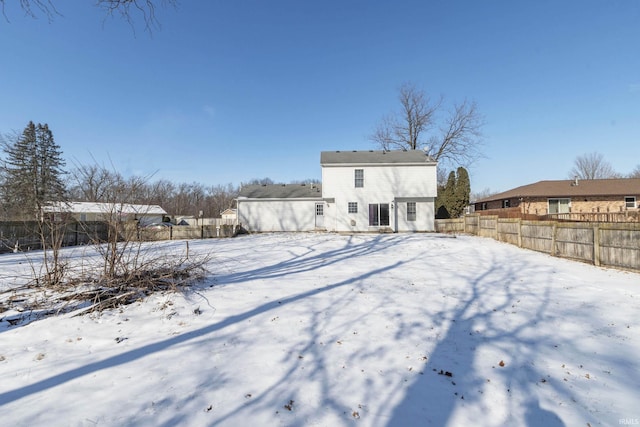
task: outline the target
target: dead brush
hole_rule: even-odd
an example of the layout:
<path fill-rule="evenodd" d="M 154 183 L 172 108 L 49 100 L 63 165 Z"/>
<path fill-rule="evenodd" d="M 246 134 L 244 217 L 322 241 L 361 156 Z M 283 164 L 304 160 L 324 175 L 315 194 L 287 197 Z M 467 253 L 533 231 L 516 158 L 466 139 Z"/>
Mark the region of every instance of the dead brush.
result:
<path fill-rule="evenodd" d="M 195 282 L 202 280 L 207 275 L 206 264 L 213 258 L 209 254 L 202 256 L 189 256 L 187 248 L 187 255 L 179 257 L 166 254 L 154 255 L 148 253 L 143 256 L 138 253 L 135 258 L 123 259 L 111 275 L 106 274 L 101 265 L 85 265 L 84 271 L 72 273 L 69 269 L 64 280 L 42 287 L 42 280 L 33 279 L 23 285 L 0 293 L 0 321 L 6 320 L 12 325 L 28 322 L 53 315 L 73 312 L 72 317 L 114 308 L 139 301 L 156 292 L 181 292 Z M 8 313 L 3 318 L 2 313 Z"/>

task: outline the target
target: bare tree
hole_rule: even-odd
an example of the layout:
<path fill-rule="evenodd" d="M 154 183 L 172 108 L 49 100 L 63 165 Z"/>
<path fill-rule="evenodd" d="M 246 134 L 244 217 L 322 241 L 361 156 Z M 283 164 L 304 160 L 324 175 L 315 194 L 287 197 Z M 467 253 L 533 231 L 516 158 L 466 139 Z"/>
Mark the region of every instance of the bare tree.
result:
<path fill-rule="evenodd" d="M 468 165 L 481 156 L 482 131 L 484 120 L 477 107 L 476 103 L 466 100 L 459 104 L 455 104 L 447 110 L 443 110 L 443 97 L 433 102 L 422 89 L 418 89 L 413 83 L 404 83 L 399 90 L 400 111 L 384 117 L 378 125 L 370 138 L 375 143 L 383 150 L 399 149 L 408 150 L 422 149 L 438 161 L 443 161 L 452 165 Z"/>
<path fill-rule="evenodd" d="M 133 27 L 134 23 L 132 18 L 134 11 L 142 15 L 146 30 L 151 32 L 152 27 L 158 28 L 159 23 L 156 17 L 156 4 L 159 3 L 164 6 L 169 5 L 176 6 L 176 0 L 97 0 L 97 6 L 101 7 L 110 16 L 118 14 Z"/>
<path fill-rule="evenodd" d="M 574 165 L 569 174 L 569 178 L 590 179 L 602 179 L 617 178 L 621 176 L 613 169 L 610 163 L 606 161 L 601 153 L 593 152 L 576 157 L 574 161 Z"/>
<path fill-rule="evenodd" d="M 156 8 L 158 4 L 165 6 L 169 5 L 174 6 L 177 4 L 177 0 L 96 0 L 95 4 L 106 12 L 108 16 L 119 15 L 133 27 L 135 14 L 141 15 L 147 31 L 151 31 L 153 27 L 157 28 L 159 23 L 156 17 Z M 61 14 L 56 8 L 53 0 L 20 0 L 20 6 L 27 16 L 35 18 L 39 15 L 43 15 L 51 22 L 55 16 L 61 16 Z M 5 18 L 7 18 L 5 10 L 5 0 L 0 0 L 0 7 Z"/>
<path fill-rule="evenodd" d="M 638 166 L 637 164 L 633 171 L 629 174 L 629 178 L 640 178 L 640 163 Z"/>
<path fill-rule="evenodd" d="M 470 197 L 471 201 L 475 201 L 483 199 L 494 195 L 498 193 L 497 192 L 492 190 L 491 189 L 487 187 L 477 192 L 473 192 Z"/>
<path fill-rule="evenodd" d="M 117 185 L 118 178 L 114 173 L 103 167 L 94 164 L 92 165 L 81 165 L 76 168 L 76 171 L 71 174 L 70 193 L 70 199 L 78 201 L 97 202 L 107 201 L 108 195 L 112 188 Z"/>
<path fill-rule="evenodd" d="M 402 112 L 385 116 L 372 135 L 371 139 L 380 145 L 383 150 L 400 149 L 414 150 L 420 149 L 423 144 L 423 135 L 434 126 L 434 116 L 441 104 L 442 100 L 433 103 L 427 95 L 410 83 L 405 83 L 400 87 L 398 97 Z"/>

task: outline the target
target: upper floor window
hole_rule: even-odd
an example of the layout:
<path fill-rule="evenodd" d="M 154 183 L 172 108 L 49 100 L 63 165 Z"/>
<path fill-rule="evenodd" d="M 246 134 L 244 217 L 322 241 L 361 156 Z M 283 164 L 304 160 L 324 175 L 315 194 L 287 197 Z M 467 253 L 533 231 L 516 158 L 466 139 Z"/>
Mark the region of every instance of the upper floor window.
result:
<path fill-rule="evenodd" d="M 635 209 L 637 206 L 636 201 L 636 197 L 634 196 L 627 196 L 629 197 L 625 197 L 625 207 L 628 209 Z"/>
<path fill-rule="evenodd" d="M 360 188 L 364 187 L 364 170 L 362 169 L 355 169 L 355 175 L 354 173 L 355 179 L 355 186 L 356 188 Z"/>
<path fill-rule="evenodd" d="M 509 208 L 511 205 L 510 200 L 508 199 L 506 199 L 502 201 L 502 207 L 505 208 Z"/>
<path fill-rule="evenodd" d="M 348 213 L 357 213 L 358 211 L 358 206 L 357 202 L 348 202 Z"/>
<path fill-rule="evenodd" d="M 416 206 L 416 202 L 407 202 L 407 221 L 416 221 L 416 210 L 417 212 Z"/>

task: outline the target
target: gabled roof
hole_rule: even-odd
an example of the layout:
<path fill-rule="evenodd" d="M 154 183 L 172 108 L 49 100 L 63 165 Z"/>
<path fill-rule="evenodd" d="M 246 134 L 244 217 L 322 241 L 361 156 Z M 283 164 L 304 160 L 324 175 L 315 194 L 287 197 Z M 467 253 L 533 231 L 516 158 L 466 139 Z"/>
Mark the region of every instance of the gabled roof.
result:
<path fill-rule="evenodd" d="M 65 203 L 58 203 L 45 207 L 44 211 L 53 212 L 64 212 L 81 214 L 86 213 L 102 214 L 116 212 L 126 214 L 149 215 L 165 215 L 168 213 L 158 205 L 148 205 L 120 203 L 83 202 L 69 202 Z"/>
<path fill-rule="evenodd" d="M 478 200 L 476 203 L 507 199 L 533 197 L 581 197 L 604 196 L 640 196 L 640 179 L 634 178 L 627 179 L 605 179 L 583 180 L 559 180 L 541 181 L 531 184 L 519 187 Z"/>
<path fill-rule="evenodd" d="M 379 150 L 355 151 L 325 151 L 321 152 L 321 160 L 320 162 L 322 166 L 333 165 L 340 165 L 353 164 L 357 165 L 376 164 L 436 164 L 434 159 L 421 150 L 397 150 L 389 151 Z"/>
<path fill-rule="evenodd" d="M 252 185 L 244 186 L 239 193 L 238 198 L 261 199 L 280 199 L 303 198 L 314 198 L 321 199 L 322 193 L 320 184 L 276 184 L 272 185 Z"/>

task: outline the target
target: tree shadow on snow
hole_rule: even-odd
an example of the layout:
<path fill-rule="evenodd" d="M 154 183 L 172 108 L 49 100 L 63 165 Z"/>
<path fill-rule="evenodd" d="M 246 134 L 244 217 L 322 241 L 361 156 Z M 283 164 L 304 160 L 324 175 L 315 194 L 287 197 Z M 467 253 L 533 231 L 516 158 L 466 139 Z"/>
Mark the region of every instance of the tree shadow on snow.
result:
<path fill-rule="evenodd" d="M 218 332 L 229 326 L 282 307 L 338 288 L 357 283 L 384 272 L 399 268 L 404 262 L 396 263 L 370 270 L 360 275 L 335 283 L 323 286 L 274 301 L 267 302 L 245 312 L 230 316 L 225 319 L 202 328 L 147 345 L 92 363 L 82 366 L 0 394 L 0 406 L 64 384 L 77 378 L 83 377 L 99 371 L 119 366 L 134 361 L 177 345 L 192 341 L 204 336 Z M 220 278 L 221 283 L 238 283 L 248 279 L 263 278 L 272 278 L 288 274 L 307 271 L 340 261 L 381 251 L 398 242 L 391 238 L 380 236 L 372 239 L 364 239 L 356 245 L 350 238 L 344 247 L 331 251 L 316 251 L 310 247 L 304 254 L 296 254 L 286 261 L 240 273 L 233 273 Z"/>

